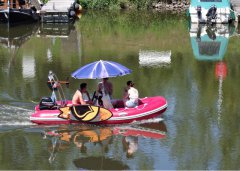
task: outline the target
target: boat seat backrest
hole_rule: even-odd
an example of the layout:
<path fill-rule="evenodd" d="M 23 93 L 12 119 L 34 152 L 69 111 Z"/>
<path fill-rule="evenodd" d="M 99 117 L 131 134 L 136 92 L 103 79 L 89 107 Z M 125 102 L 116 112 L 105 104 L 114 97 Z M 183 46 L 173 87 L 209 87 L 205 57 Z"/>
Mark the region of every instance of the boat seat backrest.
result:
<path fill-rule="evenodd" d="M 138 99 L 138 105 L 140 105 L 145 104 L 140 100 L 142 99 Z"/>

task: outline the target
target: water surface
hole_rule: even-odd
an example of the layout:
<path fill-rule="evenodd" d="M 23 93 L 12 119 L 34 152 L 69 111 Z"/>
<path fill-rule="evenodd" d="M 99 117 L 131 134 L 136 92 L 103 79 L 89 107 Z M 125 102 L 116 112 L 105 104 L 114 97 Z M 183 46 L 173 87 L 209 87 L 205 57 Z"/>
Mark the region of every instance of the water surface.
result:
<path fill-rule="evenodd" d="M 20 26 L 9 29 L 3 25 L 0 26 L 1 31 L 0 60 L 0 110 L 0 169 L 65 169 L 149 169 L 239 169 L 239 116 L 239 91 L 240 77 L 239 68 L 240 42 L 235 27 L 220 25 L 212 27 L 199 27 L 189 24 L 185 15 L 141 11 L 139 12 L 89 12 L 85 14 L 73 25 L 62 24 L 58 25 L 49 24 Z M 93 93 L 99 80 L 75 80 L 70 77 L 71 73 L 81 66 L 100 59 L 116 61 L 132 69 L 133 73 L 127 76 L 110 79 L 114 86 L 114 97 L 121 98 L 123 88 L 129 79 L 133 80 L 142 97 L 162 95 L 168 100 L 168 109 L 161 117 L 147 121 L 126 125 L 119 125 L 108 127 L 100 127 L 85 125 L 38 126 L 31 123 L 28 118 L 34 111 L 34 106 L 38 103 L 42 96 L 49 96 L 50 92 L 46 85 L 48 71 L 53 70 L 61 80 L 70 79 L 70 88 L 64 87 L 67 98 L 70 98 L 81 82 L 87 82 L 89 91 Z M 141 58 L 156 57 L 156 63 L 141 62 Z"/>

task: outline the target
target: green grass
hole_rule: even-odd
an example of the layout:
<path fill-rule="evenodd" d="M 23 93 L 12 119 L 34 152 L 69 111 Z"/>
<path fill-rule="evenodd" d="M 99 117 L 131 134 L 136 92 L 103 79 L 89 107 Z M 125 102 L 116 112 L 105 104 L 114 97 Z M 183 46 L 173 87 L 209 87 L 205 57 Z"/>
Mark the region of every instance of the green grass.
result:
<path fill-rule="evenodd" d="M 100 10 L 104 9 L 111 10 L 130 9 L 150 9 L 154 3 L 162 2 L 170 4 L 173 1 L 171 0 L 77 0 L 75 1 L 79 2 L 84 9 L 95 9 Z M 41 0 L 42 3 L 46 3 L 50 0 Z M 176 0 L 177 2 L 181 2 L 183 0 Z M 188 1 L 190 0 L 185 0 Z"/>
<path fill-rule="evenodd" d="M 124 9 L 148 9 L 152 8 L 152 4 L 155 3 L 162 2 L 166 3 L 170 3 L 173 1 L 171 0 L 79 0 L 80 4 L 82 5 L 84 9 L 107 9 L 111 10 Z M 176 0 L 180 2 L 182 1 L 178 0 Z"/>

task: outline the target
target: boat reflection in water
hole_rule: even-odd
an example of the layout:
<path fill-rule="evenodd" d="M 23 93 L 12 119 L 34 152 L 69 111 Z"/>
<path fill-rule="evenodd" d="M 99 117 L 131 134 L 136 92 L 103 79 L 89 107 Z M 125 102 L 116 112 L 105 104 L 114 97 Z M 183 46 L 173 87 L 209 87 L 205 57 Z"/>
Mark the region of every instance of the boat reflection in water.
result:
<path fill-rule="evenodd" d="M 33 36 L 35 35 L 38 37 L 47 37 L 51 38 L 55 37 L 62 38 L 67 38 L 75 28 L 73 24 L 61 24 L 45 23 L 40 25 L 38 24 L 19 25 L 14 27 L 9 27 L 6 25 L 1 25 L 0 30 L 0 43 L 3 47 L 8 48 L 18 48 L 22 45 Z"/>
<path fill-rule="evenodd" d="M 50 37 L 67 38 L 70 34 L 71 32 L 75 30 L 75 26 L 73 24 L 65 23 L 57 23 L 59 24 L 53 23 L 42 23 L 37 34 L 37 37 Z"/>
<path fill-rule="evenodd" d="M 226 24 L 206 25 L 196 24 L 192 24 L 190 30 L 190 35 L 193 52 L 196 59 L 200 61 L 216 61 L 215 66 L 215 75 L 218 80 L 218 96 L 217 105 L 218 123 L 219 125 L 221 119 L 221 115 L 223 99 L 223 80 L 226 78 L 227 74 L 227 66 L 225 62 L 223 61 L 228 45 L 228 43 L 230 36 L 234 34 L 235 28 L 233 25 Z"/>
<path fill-rule="evenodd" d="M 76 146 L 80 151 L 80 158 L 73 160 L 74 165 L 79 169 L 86 169 L 117 170 L 121 169 L 122 170 L 129 169 L 129 166 L 125 165 L 120 159 L 116 159 L 116 157 L 112 157 L 107 154 L 110 148 L 117 150 L 115 146 L 120 146 L 119 143 L 121 143 L 122 149 L 123 151 L 118 152 L 122 157 L 122 153 L 124 153 L 126 158 L 133 158 L 135 153 L 139 150 L 138 143 L 139 138 L 142 137 L 150 139 L 158 139 L 165 138 L 167 130 L 165 125 L 163 121 L 158 122 L 144 123 L 130 125 L 112 126 L 107 127 L 88 125 L 79 125 L 71 126 L 65 125 L 56 129 L 47 128 L 49 130 L 45 130 L 42 137 L 50 142 L 49 149 L 50 153 L 49 162 L 51 163 L 55 160 L 57 153 L 59 153 L 72 145 Z M 120 141 L 116 140 L 120 138 Z"/>
<path fill-rule="evenodd" d="M 2 93 L 7 92 L 8 96 L 16 102 L 17 100 L 21 101 L 21 99 L 29 99 L 29 97 L 37 97 L 40 90 L 39 84 L 37 83 L 36 78 L 37 70 L 42 70 L 41 67 L 46 62 L 51 64 L 54 60 L 54 56 L 56 53 L 59 60 L 59 57 L 61 62 L 66 64 L 72 60 L 66 59 L 66 55 L 72 57 L 74 53 L 80 57 L 76 60 L 81 60 L 80 32 L 76 29 L 74 25 L 69 23 L 59 24 L 55 23 L 53 24 L 49 24 L 36 24 L 20 25 L 13 27 L 7 27 L 7 25 L 1 25 L 0 30 L 0 49 L 4 52 L 1 57 L 5 59 L 1 66 L 6 74 L 4 74 L 1 81 L 5 83 L 1 90 Z M 7 90 L 11 87 L 12 91 Z M 13 85 L 20 85 L 18 86 L 12 86 Z"/>
<path fill-rule="evenodd" d="M 227 24 L 206 25 L 196 24 L 191 24 L 190 33 L 191 42 L 194 55 L 197 60 L 207 60 L 218 61 L 223 59 L 227 49 L 229 38 L 232 33 L 234 29 L 234 28 Z"/>
<path fill-rule="evenodd" d="M 30 37 L 36 33 L 38 29 L 38 25 L 35 24 L 21 25 L 14 27 L 9 28 L 7 25 L 3 25 L 3 23 L 0 27 L 0 46 L 4 46 L 2 47 L 14 49 L 18 48 L 27 41 Z"/>

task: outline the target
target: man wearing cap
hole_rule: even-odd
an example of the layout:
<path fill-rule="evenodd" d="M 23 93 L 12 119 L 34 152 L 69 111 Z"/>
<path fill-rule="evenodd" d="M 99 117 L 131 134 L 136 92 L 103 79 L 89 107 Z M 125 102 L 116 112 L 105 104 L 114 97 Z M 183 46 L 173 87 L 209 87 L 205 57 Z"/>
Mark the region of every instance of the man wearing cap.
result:
<path fill-rule="evenodd" d="M 126 91 L 126 93 L 124 97 L 125 101 L 125 106 L 131 108 L 138 106 L 138 99 L 139 97 L 138 90 L 132 86 L 134 86 L 134 83 L 131 81 L 127 81 L 127 85 L 128 87 Z"/>

